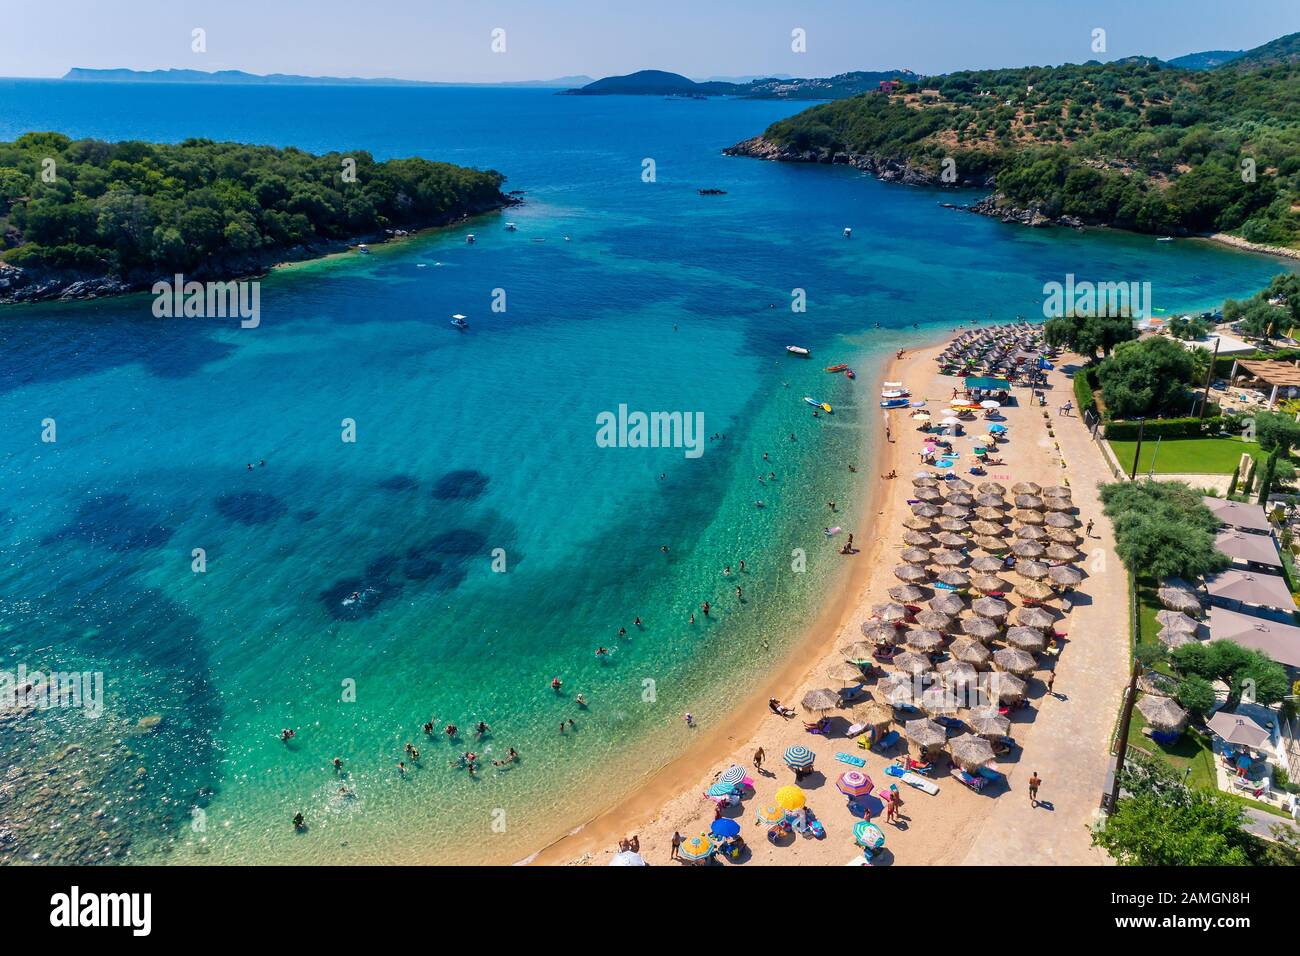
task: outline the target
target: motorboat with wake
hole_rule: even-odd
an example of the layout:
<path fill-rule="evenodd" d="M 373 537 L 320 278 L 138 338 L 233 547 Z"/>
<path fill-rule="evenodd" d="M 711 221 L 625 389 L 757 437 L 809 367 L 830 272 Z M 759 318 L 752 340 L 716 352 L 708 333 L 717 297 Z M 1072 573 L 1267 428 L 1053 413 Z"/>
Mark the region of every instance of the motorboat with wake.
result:
<path fill-rule="evenodd" d="M 465 316 L 459 313 L 453 315 L 450 321 L 451 325 L 459 330 L 463 331 L 468 330 L 469 326 Z"/>
<path fill-rule="evenodd" d="M 787 345 L 785 350 L 789 353 L 801 357 L 811 357 L 811 351 L 806 348 L 794 345 Z"/>

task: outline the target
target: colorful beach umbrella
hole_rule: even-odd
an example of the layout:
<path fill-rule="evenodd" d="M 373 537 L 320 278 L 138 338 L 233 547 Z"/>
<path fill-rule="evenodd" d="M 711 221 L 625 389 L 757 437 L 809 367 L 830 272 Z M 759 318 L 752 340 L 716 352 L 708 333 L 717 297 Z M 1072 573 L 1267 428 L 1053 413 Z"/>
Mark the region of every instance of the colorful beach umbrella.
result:
<path fill-rule="evenodd" d="M 681 858 L 692 862 L 706 859 L 714 852 L 715 844 L 701 834 L 685 840 L 679 847 L 678 854 Z"/>
<path fill-rule="evenodd" d="M 755 817 L 759 824 L 773 825 L 781 823 L 785 820 L 785 810 L 778 806 L 770 804 L 757 809 Z"/>
<path fill-rule="evenodd" d="M 733 819 L 727 818 L 719 818 L 714 821 L 711 827 L 711 833 L 715 836 L 724 839 L 733 838 L 741 833 L 741 828 L 738 822 Z"/>
<path fill-rule="evenodd" d="M 708 796 L 715 798 L 723 798 L 731 796 L 735 789 L 734 785 L 718 782 L 710 786 L 706 792 Z"/>
<path fill-rule="evenodd" d="M 845 772 L 839 776 L 836 786 L 839 791 L 849 797 L 854 798 L 870 794 L 873 788 L 873 783 L 867 775 L 859 771 L 854 770 Z"/>
<path fill-rule="evenodd" d="M 742 783 L 747 775 L 745 769 L 738 765 L 733 764 L 720 775 L 718 782 L 734 787 Z"/>
<path fill-rule="evenodd" d="M 812 751 L 801 745 L 794 745 L 785 750 L 783 759 L 787 766 L 794 770 L 802 770 L 813 766 L 816 756 Z"/>
<path fill-rule="evenodd" d="M 883 846 L 885 842 L 885 836 L 879 827 L 869 821 L 861 821 L 854 826 L 853 833 L 855 843 L 865 848 L 875 850 Z"/>
<path fill-rule="evenodd" d="M 806 803 L 806 798 L 804 793 L 798 786 L 788 785 L 778 789 L 774 798 L 777 805 L 788 813 L 802 809 Z"/>

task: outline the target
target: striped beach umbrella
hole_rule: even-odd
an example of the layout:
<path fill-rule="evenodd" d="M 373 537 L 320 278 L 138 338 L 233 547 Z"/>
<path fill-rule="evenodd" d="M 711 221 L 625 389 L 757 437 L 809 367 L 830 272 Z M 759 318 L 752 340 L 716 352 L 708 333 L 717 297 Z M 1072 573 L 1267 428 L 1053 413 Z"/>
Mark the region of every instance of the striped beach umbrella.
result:
<path fill-rule="evenodd" d="M 774 798 L 777 806 L 788 813 L 802 809 L 806 803 L 806 798 L 804 793 L 798 786 L 788 785 L 778 789 Z"/>
<path fill-rule="evenodd" d="M 714 851 L 715 845 L 703 835 L 697 835 L 686 840 L 679 846 L 678 854 L 681 858 L 691 862 L 707 859 Z"/>
<path fill-rule="evenodd" d="M 802 770 L 813 766 L 816 756 L 812 751 L 801 745 L 795 745 L 786 749 L 783 756 L 784 762 L 793 770 Z"/>
<path fill-rule="evenodd" d="M 869 821 L 861 821 L 854 826 L 853 833 L 855 843 L 865 848 L 875 850 L 883 846 L 885 842 L 885 836 L 879 827 Z"/>
<path fill-rule="evenodd" d="M 773 804 L 769 804 L 758 809 L 755 816 L 756 822 L 770 826 L 783 822 L 785 818 L 785 811 L 780 807 Z"/>
<path fill-rule="evenodd" d="M 735 789 L 734 785 L 718 782 L 710 786 L 706 792 L 709 797 L 718 798 L 725 798 L 731 796 Z"/>
<path fill-rule="evenodd" d="M 873 788 L 873 783 L 869 777 L 862 772 L 854 770 L 845 772 L 839 776 L 836 786 L 839 791 L 849 797 L 854 798 L 870 794 Z"/>
<path fill-rule="evenodd" d="M 719 778 L 718 782 L 734 787 L 742 783 L 747 775 L 745 769 L 738 765 L 733 764 L 723 772 Z"/>

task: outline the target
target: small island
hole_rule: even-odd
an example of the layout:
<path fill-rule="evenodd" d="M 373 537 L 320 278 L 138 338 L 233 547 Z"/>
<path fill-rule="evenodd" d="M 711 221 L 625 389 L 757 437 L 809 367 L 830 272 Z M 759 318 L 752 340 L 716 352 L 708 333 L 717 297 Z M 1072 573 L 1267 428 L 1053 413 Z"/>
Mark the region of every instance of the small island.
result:
<path fill-rule="evenodd" d="M 0 303 L 92 298 L 147 289 L 156 279 L 179 273 L 198 280 L 225 280 L 257 274 L 279 262 L 315 258 L 360 242 L 375 242 L 413 230 L 445 225 L 522 202 L 502 191 L 503 174 L 415 158 L 375 161 L 367 151 L 314 155 L 301 150 L 190 139 L 178 144 L 74 140 L 55 132 L 32 132 L 0 146 Z"/>

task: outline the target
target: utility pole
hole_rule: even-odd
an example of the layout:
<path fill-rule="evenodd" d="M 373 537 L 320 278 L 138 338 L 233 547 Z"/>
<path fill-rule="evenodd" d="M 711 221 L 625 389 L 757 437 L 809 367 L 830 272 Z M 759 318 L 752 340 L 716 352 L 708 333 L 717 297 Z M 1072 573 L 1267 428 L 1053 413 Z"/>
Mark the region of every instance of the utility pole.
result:
<path fill-rule="evenodd" d="M 1113 813 L 1118 802 L 1121 786 L 1120 778 L 1125 763 L 1129 732 L 1133 708 L 1136 700 L 1136 683 L 1143 670 L 1140 661 L 1135 660 L 1130 681 L 1126 693 L 1121 719 L 1113 786 L 1111 794 L 1109 811 Z"/>
<path fill-rule="evenodd" d="M 1135 451 L 1130 474 L 1130 480 L 1136 480 L 1136 476 L 1143 438 L 1145 418 L 1138 418 L 1139 429 Z"/>
<path fill-rule="evenodd" d="M 1204 393 L 1201 406 L 1199 419 L 1203 423 L 1205 418 L 1206 410 L 1208 403 L 1208 395 L 1221 343 L 1221 336 L 1216 337 L 1215 348 L 1212 360 L 1207 371 L 1204 387 Z"/>

